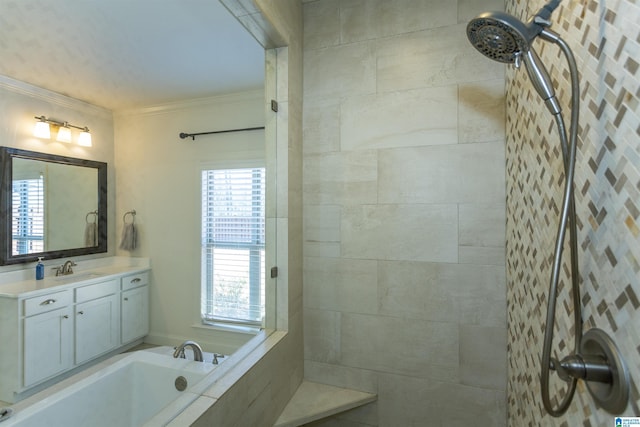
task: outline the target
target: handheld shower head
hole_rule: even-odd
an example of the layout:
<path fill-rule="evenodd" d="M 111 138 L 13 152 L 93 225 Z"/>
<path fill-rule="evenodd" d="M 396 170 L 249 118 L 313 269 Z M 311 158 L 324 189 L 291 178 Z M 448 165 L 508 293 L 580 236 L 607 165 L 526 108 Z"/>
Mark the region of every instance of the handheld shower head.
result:
<path fill-rule="evenodd" d="M 485 12 L 470 21 L 467 27 L 467 36 L 472 45 L 482 54 L 494 60 L 505 63 L 514 63 L 520 54 L 530 49 L 530 43 L 536 36 L 526 25 L 516 18 L 504 12 Z"/>
<path fill-rule="evenodd" d="M 517 68 L 523 60 L 531 81 L 535 89 L 544 101 L 552 114 L 559 114 L 561 110 L 555 96 L 555 92 L 547 71 L 533 49 L 531 44 L 536 37 L 544 32 L 544 28 L 537 22 L 536 17 L 543 18 L 540 14 L 547 13 L 546 8 L 526 24 L 509 14 L 502 12 L 486 12 L 471 20 L 467 26 L 467 36 L 472 45 L 481 53 L 491 59 L 505 63 L 515 63 Z"/>

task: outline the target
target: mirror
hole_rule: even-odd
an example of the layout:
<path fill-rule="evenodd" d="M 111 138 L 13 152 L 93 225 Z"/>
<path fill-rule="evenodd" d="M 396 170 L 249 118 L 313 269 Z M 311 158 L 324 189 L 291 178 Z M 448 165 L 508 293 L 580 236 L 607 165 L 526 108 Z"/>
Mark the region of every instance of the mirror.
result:
<path fill-rule="evenodd" d="M 107 163 L 4 147 L 0 147 L 0 163 L 2 170 L 0 181 L 0 265 L 5 265 L 35 261 L 39 257 L 50 259 L 107 252 Z"/>

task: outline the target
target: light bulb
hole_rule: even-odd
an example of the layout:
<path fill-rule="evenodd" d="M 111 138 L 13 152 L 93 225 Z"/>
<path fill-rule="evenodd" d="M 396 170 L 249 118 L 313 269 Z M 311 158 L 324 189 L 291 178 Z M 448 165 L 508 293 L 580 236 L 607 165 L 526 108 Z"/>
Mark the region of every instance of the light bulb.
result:
<path fill-rule="evenodd" d="M 83 131 L 80 134 L 78 140 L 78 145 L 87 147 L 91 147 L 92 145 L 92 138 L 88 128 L 85 127 Z"/>
<path fill-rule="evenodd" d="M 49 123 L 41 119 L 40 121 L 36 122 L 33 133 L 35 137 L 47 139 L 50 139 L 51 136 Z"/>
<path fill-rule="evenodd" d="M 65 122 L 64 126 L 60 126 L 58 132 L 56 140 L 60 142 L 70 143 L 71 141 L 71 131 Z"/>

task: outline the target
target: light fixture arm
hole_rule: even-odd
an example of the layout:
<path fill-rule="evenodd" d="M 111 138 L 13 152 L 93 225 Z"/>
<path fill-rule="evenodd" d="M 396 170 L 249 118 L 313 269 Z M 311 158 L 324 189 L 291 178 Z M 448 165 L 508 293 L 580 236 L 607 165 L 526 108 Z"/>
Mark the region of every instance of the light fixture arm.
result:
<path fill-rule="evenodd" d="M 80 126 L 74 125 L 68 122 L 62 122 L 58 121 L 48 118 L 43 115 L 41 116 L 35 116 L 34 118 L 40 121 L 44 122 L 60 127 L 69 127 L 77 129 L 86 132 L 90 132 L 88 127 L 86 126 Z"/>

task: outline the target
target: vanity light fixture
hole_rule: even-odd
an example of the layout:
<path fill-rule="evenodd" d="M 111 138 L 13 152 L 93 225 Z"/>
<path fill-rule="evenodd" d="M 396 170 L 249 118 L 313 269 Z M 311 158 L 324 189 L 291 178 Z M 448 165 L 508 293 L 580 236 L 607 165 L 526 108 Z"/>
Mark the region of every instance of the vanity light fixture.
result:
<path fill-rule="evenodd" d="M 71 141 L 71 130 L 66 121 L 62 126 L 59 127 L 58 133 L 56 139 L 57 141 L 61 142 L 70 143 Z"/>
<path fill-rule="evenodd" d="M 71 128 L 73 128 L 81 130 L 77 142 L 79 146 L 92 147 L 92 138 L 89 130 L 87 126 L 82 127 L 71 124 L 67 122 L 61 122 L 47 118 L 44 116 L 36 116 L 37 121 L 34 130 L 34 136 L 40 138 L 47 139 L 51 139 L 51 133 L 50 126 L 52 125 L 58 129 L 56 140 L 61 142 L 70 143 L 71 141 Z"/>
<path fill-rule="evenodd" d="M 40 120 L 36 123 L 34 130 L 34 136 L 38 137 L 39 138 L 50 139 L 51 136 L 49 123 L 46 120 L 44 116 L 40 117 L 35 117 Z"/>
<path fill-rule="evenodd" d="M 78 140 L 78 145 L 87 147 L 91 147 L 92 145 L 92 139 L 91 134 L 89 131 L 88 127 L 84 127 L 84 128 L 79 135 Z"/>

